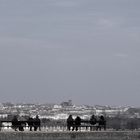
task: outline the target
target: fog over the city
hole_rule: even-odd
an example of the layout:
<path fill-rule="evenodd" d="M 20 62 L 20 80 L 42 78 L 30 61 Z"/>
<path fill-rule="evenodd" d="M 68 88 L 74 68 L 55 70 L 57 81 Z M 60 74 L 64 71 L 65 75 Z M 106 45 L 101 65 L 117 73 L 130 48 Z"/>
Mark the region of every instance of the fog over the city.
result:
<path fill-rule="evenodd" d="M 0 0 L 0 102 L 23 102 L 58 103 L 70 99 L 76 104 L 84 104 L 93 105 L 97 104 L 104 105 L 127 105 L 140 107 L 140 0 L 21 0 Z"/>

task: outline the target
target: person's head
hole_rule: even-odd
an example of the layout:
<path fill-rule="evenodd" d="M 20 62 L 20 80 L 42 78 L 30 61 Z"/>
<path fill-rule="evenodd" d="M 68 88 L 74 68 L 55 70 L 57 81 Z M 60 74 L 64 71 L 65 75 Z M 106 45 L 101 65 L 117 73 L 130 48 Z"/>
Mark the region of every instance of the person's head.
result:
<path fill-rule="evenodd" d="M 104 117 L 103 114 L 102 116 L 101 114 L 100 119 L 102 119 L 103 121 Z"/>
<path fill-rule="evenodd" d="M 79 119 L 80 117 L 79 116 L 75 117 Z"/>

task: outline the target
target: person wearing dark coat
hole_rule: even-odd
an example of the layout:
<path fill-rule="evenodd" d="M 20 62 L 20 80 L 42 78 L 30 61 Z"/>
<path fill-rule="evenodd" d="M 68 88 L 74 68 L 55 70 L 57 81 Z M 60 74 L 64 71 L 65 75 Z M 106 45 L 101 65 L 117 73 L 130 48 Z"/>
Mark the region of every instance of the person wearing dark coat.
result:
<path fill-rule="evenodd" d="M 17 130 L 17 129 L 19 126 L 17 116 L 14 116 L 12 120 L 12 127 L 16 132 Z"/>
<path fill-rule="evenodd" d="M 30 131 L 32 131 L 32 128 L 34 124 L 34 119 L 31 117 L 29 117 L 28 120 L 27 120 Z"/>
<path fill-rule="evenodd" d="M 92 115 L 90 119 L 90 124 L 93 125 L 95 125 L 97 122 L 95 115 Z M 90 129 L 90 131 L 93 131 L 93 127 L 91 125 Z"/>
<path fill-rule="evenodd" d="M 70 131 L 72 127 L 72 132 L 74 129 L 74 125 L 73 127 L 74 123 L 74 120 L 72 116 L 73 115 L 69 115 L 69 117 L 67 119 L 67 130 Z"/>
<path fill-rule="evenodd" d="M 98 130 L 99 128 L 100 132 L 102 127 L 103 127 L 105 131 L 106 129 L 106 121 L 103 115 L 102 114 L 99 118 L 99 122 L 98 120 L 99 124 L 99 125 L 97 129 Z"/>
<path fill-rule="evenodd" d="M 78 131 L 78 128 L 81 124 L 81 119 L 78 115 L 75 120 L 75 130 Z"/>
<path fill-rule="evenodd" d="M 34 120 L 34 131 L 37 131 L 38 128 L 40 132 L 41 130 L 41 122 L 38 115 L 37 115 L 35 119 Z"/>

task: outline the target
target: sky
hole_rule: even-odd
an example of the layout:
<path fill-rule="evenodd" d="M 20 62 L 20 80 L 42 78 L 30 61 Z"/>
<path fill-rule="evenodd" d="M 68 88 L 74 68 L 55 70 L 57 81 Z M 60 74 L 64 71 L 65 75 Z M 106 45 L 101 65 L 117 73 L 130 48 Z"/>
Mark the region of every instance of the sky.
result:
<path fill-rule="evenodd" d="M 0 0 L 0 102 L 9 102 L 48 103 L 60 103 L 63 101 L 72 100 L 74 104 L 97 105 L 133 106 L 140 107 L 140 7 L 140 0 Z"/>

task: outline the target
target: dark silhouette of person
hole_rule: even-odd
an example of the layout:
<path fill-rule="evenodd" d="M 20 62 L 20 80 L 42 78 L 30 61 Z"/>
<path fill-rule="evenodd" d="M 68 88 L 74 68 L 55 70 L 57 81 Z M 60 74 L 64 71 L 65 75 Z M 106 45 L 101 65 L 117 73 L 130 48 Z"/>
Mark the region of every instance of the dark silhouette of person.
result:
<path fill-rule="evenodd" d="M 31 117 L 29 117 L 27 121 L 30 131 L 32 131 L 32 127 L 34 126 L 34 119 Z"/>
<path fill-rule="evenodd" d="M 75 119 L 75 130 L 78 131 L 78 127 L 81 125 L 81 119 L 78 115 Z"/>
<path fill-rule="evenodd" d="M 12 120 L 12 128 L 16 131 L 18 130 L 16 129 L 20 126 L 19 125 L 18 121 L 17 116 L 14 116 Z"/>
<path fill-rule="evenodd" d="M 22 121 L 18 121 L 18 125 L 19 131 L 24 131 L 24 126 L 26 126 L 26 123 Z"/>
<path fill-rule="evenodd" d="M 67 130 L 69 130 L 70 131 L 72 127 L 72 132 L 74 129 L 74 125 L 73 127 L 74 123 L 74 120 L 72 116 L 73 115 L 69 115 L 69 117 L 67 119 Z"/>
<path fill-rule="evenodd" d="M 95 125 L 97 122 L 97 120 L 95 116 L 96 115 L 92 115 L 90 119 L 90 123 L 91 125 Z M 90 131 L 93 131 L 93 126 L 91 126 L 90 129 Z"/>
<path fill-rule="evenodd" d="M 19 131 L 24 131 L 24 127 L 26 126 L 26 121 L 24 116 L 20 116 L 18 122 L 18 127 Z"/>
<path fill-rule="evenodd" d="M 99 123 L 97 130 L 99 129 L 101 131 L 102 126 L 103 127 L 105 131 L 106 129 L 106 121 L 103 115 L 102 114 L 99 118 L 98 124 Z"/>
<path fill-rule="evenodd" d="M 38 115 L 36 115 L 36 118 L 34 120 L 34 131 L 37 131 L 38 128 L 40 132 L 41 130 L 41 122 Z"/>

